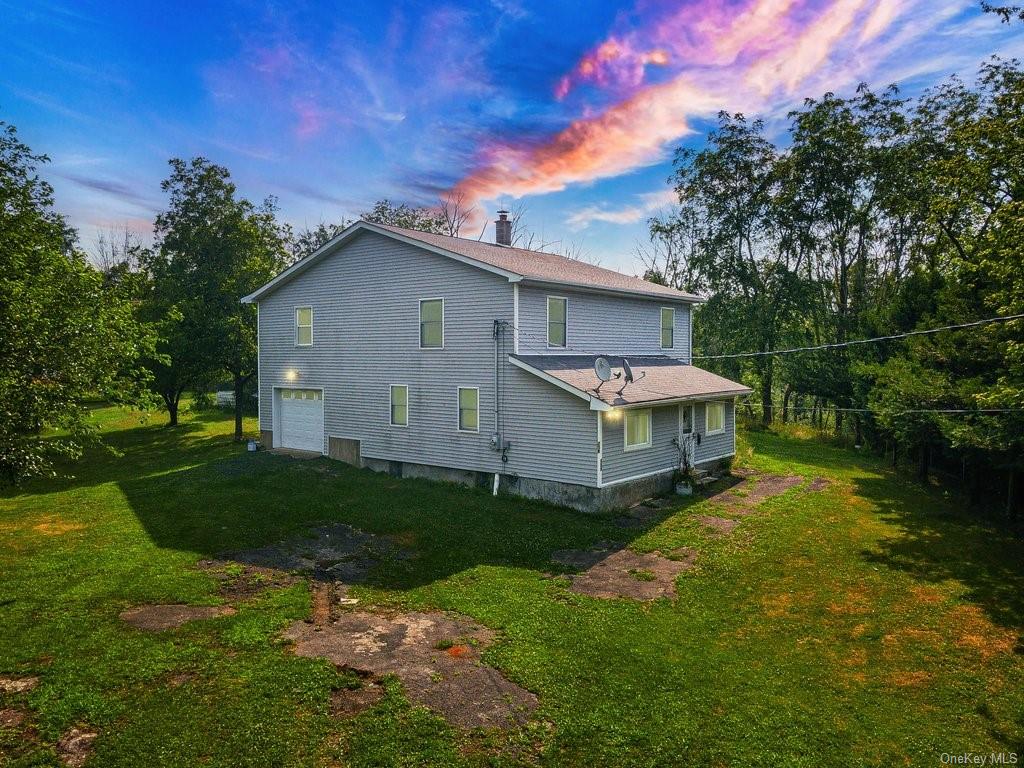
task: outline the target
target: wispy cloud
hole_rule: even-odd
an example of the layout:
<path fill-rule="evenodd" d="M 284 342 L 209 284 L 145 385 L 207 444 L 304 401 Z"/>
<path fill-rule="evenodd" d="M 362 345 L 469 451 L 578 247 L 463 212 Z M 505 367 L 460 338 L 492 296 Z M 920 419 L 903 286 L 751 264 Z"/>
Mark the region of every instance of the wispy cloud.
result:
<path fill-rule="evenodd" d="M 678 201 L 674 190 L 664 189 L 638 195 L 636 203 L 618 207 L 612 207 L 592 205 L 571 212 L 564 223 L 572 230 L 577 231 L 587 228 L 594 222 L 602 222 L 621 225 L 638 223 L 663 208 Z"/>
<path fill-rule="evenodd" d="M 753 112 L 789 108 L 805 95 L 816 95 L 826 74 L 828 90 L 841 90 L 883 69 L 892 57 L 934 30 L 935 24 L 921 17 L 926 12 L 939 19 L 957 13 L 963 2 L 952 2 L 938 9 L 925 0 L 749 0 L 745 4 L 689 2 L 624 30 L 617 30 L 583 56 L 574 69 L 559 81 L 554 97 L 564 97 L 582 83 L 614 97 L 610 105 L 595 112 L 588 102 L 582 105 L 583 115 L 547 139 L 499 140 L 482 147 L 476 166 L 454 187 L 475 201 L 540 194 L 619 175 L 663 160 L 670 146 L 688 134 L 692 119 L 712 117 L 717 110 Z M 658 77 L 653 79 L 651 64 L 657 64 Z"/>
<path fill-rule="evenodd" d="M 148 211 L 156 212 L 159 208 L 152 199 L 138 191 L 129 185 L 119 181 L 77 173 L 62 173 L 56 175 L 84 188 L 142 208 Z"/>

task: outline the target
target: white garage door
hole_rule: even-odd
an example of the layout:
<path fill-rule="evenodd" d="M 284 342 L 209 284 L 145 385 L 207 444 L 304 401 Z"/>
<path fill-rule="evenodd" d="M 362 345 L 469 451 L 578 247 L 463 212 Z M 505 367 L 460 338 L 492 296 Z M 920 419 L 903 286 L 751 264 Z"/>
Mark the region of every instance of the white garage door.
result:
<path fill-rule="evenodd" d="M 280 389 L 279 394 L 279 415 L 280 435 L 279 446 L 322 453 L 324 437 L 323 402 L 323 394 L 320 390 L 306 389 Z"/>

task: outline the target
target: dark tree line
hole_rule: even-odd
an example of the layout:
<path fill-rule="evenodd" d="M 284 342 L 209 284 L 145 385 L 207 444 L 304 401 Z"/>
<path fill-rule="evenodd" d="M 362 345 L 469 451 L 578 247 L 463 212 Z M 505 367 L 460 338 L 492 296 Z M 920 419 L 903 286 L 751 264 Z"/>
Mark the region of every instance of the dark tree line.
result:
<path fill-rule="evenodd" d="M 787 142 L 771 141 L 762 122 L 723 112 L 704 149 L 677 151 L 673 181 L 681 203 L 671 215 L 650 221 L 651 247 L 644 252 L 648 277 L 711 297 L 697 314 L 695 354 L 718 355 L 835 343 L 1024 312 L 1024 73 L 1017 61 L 992 60 L 982 66 L 973 85 L 954 78 L 911 100 L 890 88 L 878 94 L 864 85 L 850 99 L 827 94 L 790 113 Z M 813 352 L 706 361 L 702 364 L 749 383 L 757 392 L 747 409 L 764 423 L 804 420 L 896 456 L 912 457 L 925 478 L 936 454 L 959 461 L 975 497 L 997 477 L 1012 515 L 1017 506 L 1015 485 L 1024 460 L 1024 324 L 1015 321 L 901 340 Z"/>

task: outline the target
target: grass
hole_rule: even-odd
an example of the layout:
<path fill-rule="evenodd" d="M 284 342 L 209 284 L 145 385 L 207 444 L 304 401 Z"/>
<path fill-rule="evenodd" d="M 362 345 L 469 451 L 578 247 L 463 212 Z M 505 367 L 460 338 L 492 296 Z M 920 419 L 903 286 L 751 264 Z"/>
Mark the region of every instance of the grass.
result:
<path fill-rule="evenodd" d="M 0 498 L 0 676 L 40 676 L 40 686 L 27 694 L 0 694 L 0 706 L 28 711 L 30 737 L 0 726 L 0 765 L 57 765 L 54 742 L 73 725 L 99 732 L 92 764 L 105 766 L 552 765 L 936 765 L 944 753 L 1024 752 L 1024 544 L 1017 538 L 961 513 L 959 500 L 893 475 L 873 458 L 806 439 L 761 433 L 745 435 L 738 462 L 761 470 L 831 480 L 819 494 L 795 489 L 765 502 L 729 536 L 710 535 L 694 518 L 715 511 L 701 498 L 681 499 L 656 526 L 639 531 L 536 503 L 415 480 L 400 480 L 332 463 L 247 454 L 230 440 L 230 419 L 193 414 L 175 431 L 118 409 L 97 409 L 95 416 L 120 455 L 99 451 L 69 469 L 76 477 L 38 482 Z M 383 700 L 353 720 L 337 720 L 328 712 L 331 692 L 357 683 L 323 661 L 295 658 L 278 639 L 281 628 L 311 611 L 307 585 L 268 590 L 236 613 L 156 635 L 132 630 L 117 617 L 126 607 L 151 602 L 218 603 L 216 582 L 194 565 L 205 556 L 280 540 L 322 521 L 341 521 L 391 538 L 416 556 L 385 565 L 372 583 L 352 590 L 361 606 L 455 610 L 499 631 L 501 640 L 483 651 L 484 660 L 539 696 L 540 706 L 528 727 L 509 733 L 462 732 L 405 699 L 397 679 L 385 680 Z M 700 551 L 696 568 L 678 577 L 678 599 L 649 603 L 593 599 L 569 591 L 549 559 L 551 551 L 625 538 L 639 552 L 690 546 Z"/>

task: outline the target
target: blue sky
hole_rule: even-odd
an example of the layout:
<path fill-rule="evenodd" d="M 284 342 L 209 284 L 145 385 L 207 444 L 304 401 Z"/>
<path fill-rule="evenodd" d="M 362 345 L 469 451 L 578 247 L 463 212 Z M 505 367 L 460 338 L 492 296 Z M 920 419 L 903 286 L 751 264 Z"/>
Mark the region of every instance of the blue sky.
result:
<path fill-rule="evenodd" d="M 970 76 L 984 57 L 1024 55 L 1024 24 L 1004 25 L 967 0 L 706 0 L 620 3 L 505 0 L 467 4 L 352 2 L 122 3 L 0 0 L 0 118 L 17 126 L 22 139 L 53 160 L 44 175 L 55 187 L 58 206 L 79 229 L 87 249 L 101 230 L 128 226 L 148 237 L 150 222 L 164 202 L 159 186 L 170 158 L 203 155 L 230 168 L 242 194 L 255 200 L 274 194 L 285 219 L 298 227 L 355 215 L 381 196 L 428 205 L 453 188 L 475 202 L 481 221 L 491 220 L 498 204 L 524 200 L 530 225 L 546 242 L 577 243 L 592 260 L 629 272 L 637 270 L 632 254 L 636 241 L 645 239 L 645 219 L 667 203 L 672 149 L 682 143 L 697 145 L 720 108 L 765 116 L 773 130 L 784 131 L 784 113 L 807 96 L 851 91 L 862 79 L 878 86 L 897 81 L 910 94 L 956 71 Z"/>

